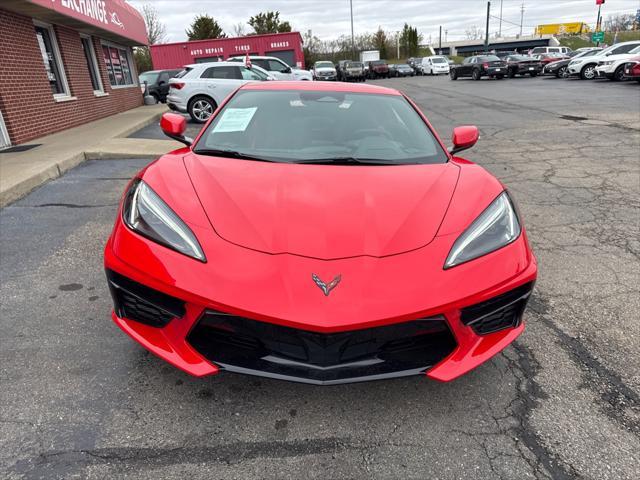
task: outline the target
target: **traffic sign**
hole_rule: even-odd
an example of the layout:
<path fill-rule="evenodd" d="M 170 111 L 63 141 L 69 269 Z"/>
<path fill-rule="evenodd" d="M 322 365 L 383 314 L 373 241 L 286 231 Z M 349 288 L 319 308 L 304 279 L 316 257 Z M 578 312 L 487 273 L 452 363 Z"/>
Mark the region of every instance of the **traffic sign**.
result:
<path fill-rule="evenodd" d="M 595 32 L 593 33 L 591 38 L 592 42 L 603 42 L 604 40 L 604 32 L 600 31 L 601 32 Z"/>

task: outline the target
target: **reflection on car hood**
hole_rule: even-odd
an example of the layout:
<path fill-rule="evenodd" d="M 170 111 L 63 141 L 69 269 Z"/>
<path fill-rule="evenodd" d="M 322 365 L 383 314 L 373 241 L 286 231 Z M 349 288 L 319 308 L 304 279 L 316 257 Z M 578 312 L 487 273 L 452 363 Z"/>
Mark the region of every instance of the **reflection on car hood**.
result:
<path fill-rule="evenodd" d="M 326 67 L 322 67 L 320 68 L 315 68 L 315 71 L 325 73 L 325 72 L 334 73 L 336 72 L 335 68 Z"/>
<path fill-rule="evenodd" d="M 443 220 L 458 179 L 459 167 L 454 164 L 383 166 L 339 166 L 268 163 L 204 156 L 190 154 L 184 159 L 187 170 L 206 213 L 215 231 L 225 240 L 245 247 L 272 254 L 287 253 L 323 259 L 334 259 L 365 255 L 379 257 L 401 253 L 424 246 L 433 240 Z"/>

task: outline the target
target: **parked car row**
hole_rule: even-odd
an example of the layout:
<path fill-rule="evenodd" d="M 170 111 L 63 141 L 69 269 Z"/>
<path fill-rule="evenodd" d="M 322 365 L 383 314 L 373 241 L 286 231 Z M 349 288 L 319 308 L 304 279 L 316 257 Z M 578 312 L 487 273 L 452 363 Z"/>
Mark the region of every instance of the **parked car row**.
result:
<path fill-rule="evenodd" d="M 616 44 L 604 49 L 599 47 L 588 47 L 572 51 L 565 47 L 537 47 L 528 55 L 517 54 L 513 52 L 499 52 L 490 55 L 486 54 L 468 57 L 460 64 L 450 66 L 450 76 L 453 81 L 463 77 L 470 77 L 477 81 L 486 76 L 502 80 L 505 76 L 512 78 L 517 75 L 534 77 L 540 75 L 551 75 L 561 78 L 576 76 L 584 80 L 589 80 L 597 78 L 605 78 L 617 81 L 636 78 L 637 64 L 640 57 L 640 39 Z M 560 49 L 554 52 L 550 49 Z"/>

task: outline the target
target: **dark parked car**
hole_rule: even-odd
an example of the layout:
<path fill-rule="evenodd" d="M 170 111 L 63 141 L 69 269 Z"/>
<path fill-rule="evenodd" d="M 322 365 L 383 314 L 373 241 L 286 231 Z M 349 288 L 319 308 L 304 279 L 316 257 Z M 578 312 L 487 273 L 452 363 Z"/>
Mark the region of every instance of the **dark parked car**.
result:
<path fill-rule="evenodd" d="M 398 65 L 389 66 L 390 75 L 394 77 L 401 77 L 414 76 L 415 72 L 411 66 L 407 64 L 396 64 Z"/>
<path fill-rule="evenodd" d="M 479 55 L 465 58 L 462 64 L 452 65 L 450 71 L 450 79 L 455 80 L 461 77 L 470 77 L 475 80 L 479 80 L 484 76 L 488 76 L 493 78 L 502 79 L 507 73 L 507 63 L 494 55 Z"/>
<path fill-rule="evenodd" d="M 503 59 L 507 62 L 508 74 L 509 78 L 513 78 L 517 75 L 529 75 L 533 78 L 542 72 L 542 63 L 538 60 L 528 56 L 520 55 L 509 55 Z"/>
<path fill-rule="evenodd" d="M 380 78 L 389 78 L 390 74 L 388 65 L 385 60 L 378 60 L 374 61 L 368 61 L 368 74 L 369 78 L 373 79 Z"/>
<path fill-rule="evenodd" d="M 543 67 L 550 63 L 561 60 L 570 59 L 569 55 L 565 55 L 557 53 L 549 53 L 545 54 L 535 54 L 531 56 L 542 63 Z"/>
<path fill-rule="evenodd" d="M 413 69 L 415 74 L 419 76 L 419 69 L 421 64 L 422 58 L 423 57 L 409 57 L 407 61 L 408 65 Z"/>
<path fill-rule="evenodd" d="M 580 58 L 587 57 L 599 54 L 602 48 L 599 48 L 591 50 L 578 52 L 571 52 L 576 54 L 571 56 L 571 57 L 567 59 L 553 61 L 545 65 L 542 72 L 543 75 L 554 75 L 558 78 L 568 78 L 570 75 L 568 69 L 569 62 L 575 59 Z"/>
<path fill-rule="evenodd" d="M 149 95 L 153 96 L 157 102 L 165 103 L 167 95 L 169 91 L 169 80 L 182 70 L 180 68 L 175 70 L 158 70 L 145 72 L 139 75 L 140 84 L 142 85 L 146 82 Z"/>

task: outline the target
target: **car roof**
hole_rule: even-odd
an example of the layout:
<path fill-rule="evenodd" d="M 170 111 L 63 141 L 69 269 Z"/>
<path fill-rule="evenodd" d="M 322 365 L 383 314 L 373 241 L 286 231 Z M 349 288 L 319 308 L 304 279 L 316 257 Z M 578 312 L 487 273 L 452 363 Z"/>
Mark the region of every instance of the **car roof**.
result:
<path fill-rule="evenodd" d="M 241 90 L 251 90 L 278 91 L 287 90 L 310 91 L 319 91 L 357 93 L 380 94 L 399 96 L 402 94 L 395 89 L 368 84 L 348 83 L 338 82 L 334 83 L 324 82 L 294 81 L 273 81 L 271 82 L 256 82 L 248 83 L 240 87 Z"/>
<path fill-rule="evenodd" d="M 210 62 L 196 63 L 190 64 L 183 66 L 186 68 L 197 68 L 203 66 L 235 66 L 233 67 L 238 66 L 238 62 L 220 61 L 216 62 Z"/>

